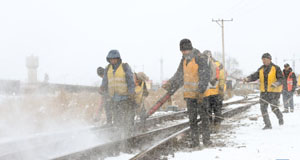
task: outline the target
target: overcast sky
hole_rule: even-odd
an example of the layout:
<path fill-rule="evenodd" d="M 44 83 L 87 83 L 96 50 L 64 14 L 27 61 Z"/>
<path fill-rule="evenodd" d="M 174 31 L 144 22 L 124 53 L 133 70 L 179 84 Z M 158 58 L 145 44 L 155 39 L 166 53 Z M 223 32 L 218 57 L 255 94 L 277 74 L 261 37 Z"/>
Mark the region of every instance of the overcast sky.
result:
<path fill-rule="evenodd" d="M 14 79 L 27 81 L 27 72 L 25 66 L 25 57 L 32 54 L 38 56 L 40 60 L 40 65 L 38 69 L 39 80 L 43 79 L 45 73 L 49 74 L 51 82 L 92 85 L 99 80 L 96 74 L 96 67 L 107 65 L 106 58 L 109 49 L 118 49 L 124 62 L 128 62 L 131 67 L 137 71 L 141 71 L 143 67 L 146 74 L 155 81 L 160 81 L 160 71 L 159 62 L 160 58 L 164 58 L 164 78 L 170 78 L 177 69 L 181 56 L 179 49 L 179 41 L 183 38 L 188 38 L 192 40 L 193 46 L 201 51 L 209 49 L 215 52 L 221 52 L 221 29 L 216 23 L 212 22 L 212 18 L 220 18 L 229 19 L 233 18 L 233 22 L 225 22 L 225 54 L 237 59 L 243 72 L 247 74 L 256 71 L 261 64 L 261 55 L 265 52 L 270 52 L 275 62 L 275 56 L 281 68 L 284 64 L 283 59 L 292 59 L 294 54 L 297 59 L 296 70 L 300 71 L 300 31 L 299 11 L 300 2 L 296 0 L 211 0 L 204 1 L 194 0 L 152 0 L 146 1 L 138 0 L 18 0 L 1 0 L 0 5 L 0 79 Z"/>

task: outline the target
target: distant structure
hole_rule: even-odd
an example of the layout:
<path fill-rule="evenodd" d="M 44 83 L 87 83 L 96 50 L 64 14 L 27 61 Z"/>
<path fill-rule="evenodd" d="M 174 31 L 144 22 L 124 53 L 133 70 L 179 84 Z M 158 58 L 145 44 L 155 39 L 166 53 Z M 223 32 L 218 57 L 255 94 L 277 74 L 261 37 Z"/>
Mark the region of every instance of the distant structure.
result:
<path fill-rule="evenodd" d="M 163 69 L 163 58 L 161 58 L 160 61 L 160 83 L 163 83 L 164 76 Z"/>
<path fill-rule="evenodd" d="M 46 83 L 49 83 L 49 76 L 46 72 L 44 76 L 44 81 L 42 82 Z"/>
<path fill-rule="evenodd" d="M 37 83 L 37 70 L 39 66 L 39 60 L 37 56 L 30 55 L 32 56 L 28 56 L 26 59 L 26 65 L 28 72 L 28 83 L 32 84 Z"/>

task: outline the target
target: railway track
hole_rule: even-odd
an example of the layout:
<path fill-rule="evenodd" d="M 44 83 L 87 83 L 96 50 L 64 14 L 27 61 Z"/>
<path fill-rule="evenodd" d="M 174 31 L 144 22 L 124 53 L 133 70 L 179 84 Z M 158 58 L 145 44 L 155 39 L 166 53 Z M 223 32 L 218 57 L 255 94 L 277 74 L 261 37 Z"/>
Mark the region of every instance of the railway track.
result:
<path fill-rule="evenodd" d="M 74 152 L 70 154 L 55 158 L 55 160 L 68 160 L 73 159 L 71 160 L 88 159 L 102 159 L 106 157 L 115 155 L 121 152 L 127 152 L 126 147 L 122 149 L 120 146 L 124 143 L 132 144 L 130 146 L 131 151 L 138 150 L 142 150 L 142 152 L 138 153 L 135 157 L 131 158 L 134 160 L 139 159 L 146 159 L 150 157 L 153 159 L 153 154 L 154 156 L 157 151 L 161 150 L 162 146 L 166 145 L 170 146 L 170 144 L 174 139 L 178 139 L 178 136 L 185 134 L 189 131 L 189 123 L 186 118 L 186 121 L 175 125 L 163 128 L 150 131 L 145 133 L 141 133 L 130 137 L 125 139 L 121 139 L 110 143 L 97 146 L 78 152 Z M 223 112 L 223 116 L 227 118 L 231 117 L 248 109 L 253 105 L 259 102 L 252 102 L 252 103 L 233 109 L 228 110 Z"/>
<path fill-rule="evenodd" d="M 34 154 L 41 159 L 50 159 L 46 156 L 49 151 L 46 150 L 51 150 L 55 152 L 61 152 L 58 150 L 64 150 L 64 148 L 68 147 L 67 144 L 72 144 L 72 141 L 81 141 L 77 139 L 89 133 L 97 136 L 98 137 L 106 137 L 102 139 L 107 139 L 108 144 L 112 140 L 116 140 L 113 138 L 117 135 L 113 134 L 119 130 L 115 127 L 96 127 L 92 126 L 74 130 L 57 132 L 36 134 L 28 137 L 16 140 L 4 142 L 0 144 L 0 159 L 8 159 L 6 160 L 15 159 L 22 159 L 28 155 Z M 180 119 L 182 119 L 186 116 L 186 111 L 181 111 L 175 113 L 158 116 L 151 117 L 144 123 L 137 121 L 135 126 L 136 126 L 135 130 L 140 131 L 144 124 L 148 128 L 155 126 L 157 124 L 162 123 L 165 121 Z"/>
<path fill-rule="evenodd" d="M 90 155 L 99 155 L 95 157 L 103 157 L 112 156 L 119 153 L 122 149 L 120 148 L 121 144 L 125 141 L 124 139 L 114 139 L 111 141 L 106 142 L 102 144 L 93 144 L 93 146 L 88 149 L 77 149 L 77 151 L 70 154 L 70 152 L 66 153 L 60 153 L 55 156 L 49 157 L 44 157 L 47 151 L 47 148 L 54 148 L 58 150 L 60 148 L 67 147 L 68 142 L 74 141 L 74 137 L 80 137 L 81 134 L 85 135 L 85 132 L 91 132 L 99 137 L 109 135 L 107 139 L 111 140 L 115 135 L 117 128 L 111 127 L 89 127 L 80 129 L 66 132 L 58 132 L 50 134 L 41 134 L 24 139 L 8 142 L 4 144 L 0 144 L 0 159 L 22 159 L 22 156 L 30 154 L 35 150 L 34 154 L 38 154 L 39 159 L 78 159 L 75 157 L 86 157 L 80 159 L 93 159 Z M 133 136 L 126 139 L 129 143 L 134 144 L 131 148 L 136 149 L 147 149 L 144 147 L 150 147 L 141 144 L 152 144 L 150 137 L 163 137 L 170 136 L 170 133 L 173 133 L 181 129 L 188 127 L 188 122 L 186 121 L 179 124 L 166 127 L 145 132 L 136 132 L 137 134 Z M 138 130 L 145 125 L 148 129 L 157 124 L 172 120 L 183 119 L 187 116 L 186 111 L 181 111 L 175 113 L 152 117 L 148 118 L 145 123 L 140 122 L 136 122 L 136 130 Z M 232 102 L 224 104 L 228 105 L 232 104 L 236 104 L 239 102 Z M 240 104 L 250 99 L 239 100 Z M 226 116 L 230 113 L 226 111 L 223 116 Z M 28 144 L 35 144 L 33 145 L 28 147 Z M 14 150 L 10 148 L 18 148 Z M 160 139 L 155 139 L 156 141 Z M 59 156 L 63 154 L 64 156 Z M 147 139 L 147 142 L 144 140 Z"/>
<path fill-rule="evenodd" d="M 162 155 L 167 155 L 171 153 L 171 154 L 175 152 L 179 145 L 177 144 L 179 144 L 186 140 L 186 136 L 187 137 L 190 130 L 190 126 L 188 126 L 184 128 L 175 132 L 167 137 L 166 137 L 160 141 L 157 142 L 153 145 L 143 150 L 130 159 L 131 160 L 145 160 L 160 159 L 161 154 Z M 238 107 L 239 108 L 229 110 L 225 112 L 223 112 L 223 117 L 227 118 L 231 117 L 248 109 L 252 106 L 260 102 L 256 101 L 251 103 L 244 106 Z"/>
<path fill-rule="evenodd" d="M 224 107 L 235 104 L 246 103 L 251 100 L 258 98 L 260 97 L 258 96 L 256 96 L 248 98 L 247 96 L 243 98 L 243 99 L 231 102 L 224 103 L 223 106 Z"/>

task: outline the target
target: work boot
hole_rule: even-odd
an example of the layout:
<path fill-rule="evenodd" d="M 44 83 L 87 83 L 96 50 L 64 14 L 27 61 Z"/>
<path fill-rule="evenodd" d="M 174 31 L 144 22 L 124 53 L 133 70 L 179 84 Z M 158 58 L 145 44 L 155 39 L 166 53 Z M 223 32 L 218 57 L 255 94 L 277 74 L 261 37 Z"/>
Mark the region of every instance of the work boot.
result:
<path fill-rule="evenodd" d="M 215 123 L 213 127 L 212 128 L 212 133 L 217 133 L 218 132 L 220 128 L 220 124 L 218 122 L 216 125 Z"/>
<path fill-rule="evenodd" d="M 272 129 L 272 126 L 267 125 L 266 124 L 264 128 L 262 128 L 263 130 Z"/>
<path fill-rule="evenodd" d="M 292 112 L 293 114 L 294 111 L 293 107 L 292 109 L 291 107 L 290 112 Z"/>
<path fill-rule="evenodd" d="M 189 148 L 195 148 L 200 146 L 200 144 L 199 143 L 191 142 L 193 143 L 189 144 Z"/>
<path fill-rule="evenodd" d="M 203 141 L 203 143 L 205 147 L 209 147 L 213 144 L 212 141 L 208 140 L 204 140 L 206 141 Z"/>
<path fill-rule="evenodd" d="M 283 118 L 279 119 L 279 125 L 283 125 L 284 123 Z"/>
<path fill-rule="evenodd" d="M 282 113 L 289 113 L 288 107 L 287 109 L 286 107 Z"/>
<path fill-rule="evenodd" d="M 190 141 L 192 142 L 188 144 L 189 148 L 195 148 L 200 146 L 200 142 L 196 140 L 192 141 Z"/>

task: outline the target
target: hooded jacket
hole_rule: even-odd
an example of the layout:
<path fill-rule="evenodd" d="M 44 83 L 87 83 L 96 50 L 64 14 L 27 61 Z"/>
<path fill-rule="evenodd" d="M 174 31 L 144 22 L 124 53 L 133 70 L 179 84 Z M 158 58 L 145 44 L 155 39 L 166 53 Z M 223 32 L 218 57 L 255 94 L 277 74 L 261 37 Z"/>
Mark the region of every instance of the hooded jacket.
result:
<path fill-rule="evenodd" d="M 115 73 L 117 69 L 120 65 L 123 65 L 123 69 L 125 73 L 125 76 L 129 95 L 134 95 L 135 93 L 135 85 L 133 77 L 133 74 L 130 67 L 127 63 L 122 63 L 122 60 L 120 55 L 118 51 L 116 50 L 111 50 L 108 55 L 107 58 L 108 63 L 110 58 L 115 58 L 119 59 L 119 61 L 118 63 L 114 65 L 110 64 L 105 68 L 104 75 L 100 89 L 107 95 L 108 95 L 108 78 L 107 73 L 110 66 L 112 65 L 113 71 Z M 126 96 L 120 95 L 115 94 L 112 98 L 113 101 L 117 101 L 126 100 L 130 97 Z"/>

